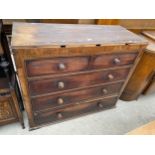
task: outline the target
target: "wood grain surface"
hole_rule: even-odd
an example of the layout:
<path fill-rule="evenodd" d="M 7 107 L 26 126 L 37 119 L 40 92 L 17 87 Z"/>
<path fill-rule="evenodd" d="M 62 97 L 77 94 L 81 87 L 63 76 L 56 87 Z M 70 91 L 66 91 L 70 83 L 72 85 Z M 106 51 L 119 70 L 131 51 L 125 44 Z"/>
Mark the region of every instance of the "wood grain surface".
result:
<path fill-rule="evenodd" d="M 112 106 L 116 104 L 116 102 L 123 90 L 143 52 L 143 50 L 147 44 L 145 40 L 119 26 L 106 26 L 84 25 L 43 24 L 15 23 L 13 28 L 12 45 L 13 52 L 14 54 L 24 99 L 25 108 L 28 114 L 30 129 L 35 129 L 44 125 L 57 121 L 59 121 L 90 112 L 101 110 Z M 102 92 L 108 91 L 111 94 L 100 96 L 101 92 L 101 86 L 110 84 L 123 81 L 122 86 L 106 87 L 107 90 Z M 60 107 L 57 103 L 64 103 L 64 106 Z M 94 87 L 100 87 L 99 90 L 92 88 Z M 105 98 L 110 96 L 114 96 L 110 99 Z M 84 100 L 88 98 L 92 95 L 92 98 Z M 83 90 L 87 88 L 87 92 Z M 75 104 L 81 102 L 79 105 Z"/>
<path fill-rule="evenodd" d="M 44 46 L 48 46 L 79 45 L 77 46 L 84 45 L 91 45 L 102 44 L 106 45 L 113 44 L 139 44 L 146 43 L 146 41 L 133 33 L 128 31 L 124 28 L 120 26 L 107 26 L 91 25 L 87 25 L 59 24 L 54 24 L 28 23 L 13 23 L 12 43 L 11 43 L 13 48 L 26 47 L 31 48 L 29 47 Z"/>

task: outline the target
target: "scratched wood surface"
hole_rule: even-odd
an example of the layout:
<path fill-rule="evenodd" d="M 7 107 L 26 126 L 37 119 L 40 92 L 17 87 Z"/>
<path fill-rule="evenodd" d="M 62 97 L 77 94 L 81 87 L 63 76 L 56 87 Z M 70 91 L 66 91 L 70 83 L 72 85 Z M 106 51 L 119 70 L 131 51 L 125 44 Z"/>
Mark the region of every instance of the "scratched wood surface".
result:
<path fill-rule="evenodd" d="M 12 43 L 11 43 L 13 48 L 25 47 L 30 48 L 30 47 L 43 46 L 49 46 L 76 45 L 80 46 L 85 45 L 94 45 L 99 44 L 108 45 L 127 44 L 142 44 L 146 43 L 146 41 L 133 33 L 128 31 L 124 28 L 120 26 L 115 26 L 93 25 L 88 25 L 60 24 L 53 24 L 31 23 L 22 23 L 14 22 L 13 25 L 12 39 Z"/>

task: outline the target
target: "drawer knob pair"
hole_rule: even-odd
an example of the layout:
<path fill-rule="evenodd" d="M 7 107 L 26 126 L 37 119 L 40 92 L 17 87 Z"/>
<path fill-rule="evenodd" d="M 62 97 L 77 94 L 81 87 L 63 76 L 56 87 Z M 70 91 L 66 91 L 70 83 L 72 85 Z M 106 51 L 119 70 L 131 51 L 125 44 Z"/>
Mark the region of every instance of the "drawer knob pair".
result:
<path fill-rule="evenodd" d="M 58 87 L 59 89 L 63 89 L 65 86 L 64 82 L 60 81 L 59 83 L 58 81 Z"/>
<path fill-rule="evenodd" d="M 114 61 L 115 64 L 119 64 L 121 62 L 119 58 L 115 58 Z"/>
<path fill-rule="evenodd" d="M 64 101 L 62 98 L 58 98 L 57 103 L 61 105 L 65 102 Z"/>
<path fill-rule="evenodd" d="M 66 68 L 65 64 L 61 63 L 58 65 L 58 66 L 60 70 L 62 70 L 66 69 Z"/>
<path fill-rule="evenodd" d="M 58 112 L 57 115 L 58 120 L 59 119 L 63 118 L 63 116 L 61 112 Z"/>
<path fill-rule="evenodd" d="M 109 80 L 113 80 L 114 78 L 115 77 L 111 74 L 108 75 Z"/>
<path fill-rule="evenodd" d="M 108 90 L 104 88 L 102 90 L 103 94 L 107 94 L 108 92 Z"/>

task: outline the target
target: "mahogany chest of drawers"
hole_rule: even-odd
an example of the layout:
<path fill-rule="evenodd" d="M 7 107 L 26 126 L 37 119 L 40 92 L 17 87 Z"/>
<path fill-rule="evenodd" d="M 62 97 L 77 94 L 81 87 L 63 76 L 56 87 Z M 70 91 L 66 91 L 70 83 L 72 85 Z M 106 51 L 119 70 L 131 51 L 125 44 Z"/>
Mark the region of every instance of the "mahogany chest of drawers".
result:
<path fill-rule="evenodd" d="M 12 49 L 14 54 L 17 70 L 21 85 L 24 98 L 25 107 L 28 114 L 30 129 L 35 129 L 48 124 L 64 120 L 81 115 L 109 108 L 115 105 L 126 84 L 134 69 L 136 64 L 141 56 L 143 48 L 147 45 L 146 41 L 142 39 L 134 34 L 119 26 L 97 26 L 93 25 L 41 24 L 19 23 L 13 23 L 12 44 Z"/>

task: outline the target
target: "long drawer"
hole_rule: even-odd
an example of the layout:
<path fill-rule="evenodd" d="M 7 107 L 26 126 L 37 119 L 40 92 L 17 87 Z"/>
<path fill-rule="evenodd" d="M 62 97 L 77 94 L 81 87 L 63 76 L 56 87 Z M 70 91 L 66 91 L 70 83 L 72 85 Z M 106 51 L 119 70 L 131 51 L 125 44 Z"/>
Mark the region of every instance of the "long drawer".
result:
<path fill-rule="evenodd" d="M 31 101 L 33 110 L 35 111 L 39 111 L 44 110 L 49 108 L 53 108 L 61 106 L 68 105 L 70 104 L 79 102 L 84 100 L 91 99 L 97 97 L 102 97 L 113 94 L 118 94 L 123 84 L 123 82 L 118 82 L 120 83 L 108 84 L 99 86 L 91 88 L 82 89 L 82 90 L 75 91 L 64 93 L 53 95 L 41 97 L 33 98 Z"/>
<path fill-rule="evenodd" d="M 128 67 L 129 68 L 124 68 L 114 69 L 103 71 L 99 71 L 88 73 L 81 74 L 69 76 L 60 77 L 56 78 L 42 79 L 36 80 L 32 80 L 28 82 L 29 86 L 30 95 L 33 96 L 50 93 L 53 93 L 66 90 L 77 88 L 81 88 L 90 86 L 91 85 L 99 84 L 103 83 L 112 82 L 120 80 L 125 80 L 128 75 L 130 68 Z"/>
<path fill-rule="evenodd" d="M 137 53 L 135 52 L 130 52 L 132 53 L 128 53 L 124 54 L 125 53 L 107 54 L 99 55 L 91 57 L 69 57 L 55 58 L 36 60 L 32 60 L 26 61 L 26 66 L 27 74 L 29 77 L 46 75 L 53 74 L 58 74 L 71 73 L 80 71 L 84 71 L 90 69 L 98 69 L 111 67 L 118 66 L 133 64 L 134 61 L 137 55 Z"/>
<path fill-rule="evenodd" d="M 101 99 L 93 101 L 82 103 L 77 105 L 77 104 L 72 105 L 62 109 L 52 110 L 54 111 L 50 110 L 38 113 L 36 111 L 35 114 L 34 119 L 36 124 L 40 125 L 54 122 L 64 120 L 68 118 L 74 117 L 77 116 L 88 113 L 90 112 L 103 110 L 104 108 L 108 108 L 114 106 L 116 104 L 117 98 L 118 97 L 110 97 L 112 98 Z"/>

